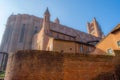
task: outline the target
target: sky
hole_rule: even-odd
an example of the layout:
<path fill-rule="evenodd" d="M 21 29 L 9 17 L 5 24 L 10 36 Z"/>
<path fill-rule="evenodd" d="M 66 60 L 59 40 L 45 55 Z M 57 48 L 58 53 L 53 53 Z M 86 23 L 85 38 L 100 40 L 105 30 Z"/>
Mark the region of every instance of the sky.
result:
<path fill-rule="evenodd" d="M 87 32 L 87 25 L 86 27 L 87 22 L 91 22 L 93 19 L 95 17 L 101 26 L 102 30 L 106 36 L 118 23 L 119 25 L 120 21 L 120 0 L 0 0 L 0 41 L 1 43 L 2 38 L 5 28 L 6 23 L 8 18 L 11 14 L 28 14 L 37 16 L 42 18 L 45 10 L 48 6 L 51 16 L 51 21 L 54 21 L 56 18 L 57 16 L 59 19 L 61 24 L 66 25 L 75 29 L 77 29 L 84 32 Z"/>

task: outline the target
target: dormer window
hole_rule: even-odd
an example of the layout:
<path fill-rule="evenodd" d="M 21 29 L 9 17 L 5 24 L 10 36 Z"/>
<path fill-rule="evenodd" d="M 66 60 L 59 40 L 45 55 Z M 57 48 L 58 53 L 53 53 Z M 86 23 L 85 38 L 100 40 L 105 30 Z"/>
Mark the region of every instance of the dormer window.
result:
<path fill-rule="evenodd" d="M 117 42 L 118 47 L 120 47 L 120 40 L 118 41 Z"/>

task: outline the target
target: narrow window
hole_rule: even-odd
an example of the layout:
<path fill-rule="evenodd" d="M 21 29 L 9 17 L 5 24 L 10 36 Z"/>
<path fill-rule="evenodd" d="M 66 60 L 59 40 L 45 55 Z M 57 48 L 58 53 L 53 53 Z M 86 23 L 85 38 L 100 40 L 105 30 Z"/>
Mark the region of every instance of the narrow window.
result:
<path fill-rule="evenodd" d="M 25 25 L 24 23 L 21 30 L 19 42 L 23 42 L 25 30 Z"/>
<path fill-rule="evenodd" d="M 37 25 L 34 30 L 34 34 L 36 34 L 38 32 L 37 28 L 38 30 Z"/>
<path fill-rule="evenodd" d="M 92 51 L 91 50 L 91 47 L 88 47 L 88 52 Z"/>
<path fill-rule="evenodd" d="M 59 38 L 59 34 L 57 34 L 57 38 Z"/>
<path fill-rule="evenodd" d="M 9 38 L 10 32 L 10 28 L 9 28 L 7 29 L 6 30 L 6 43 L 7 43 Z"/>
<path fill-rule="evenodd" d="M 114 51 L 110 48 L 106 50 L 108 51 L 107 52 L 110 54 L 114 53 L 112 52 Z"/>
<path fill-rule="evenodd" d="M 118 41 L 117 42 L 118 47 L 120 47 L 120 40 Z"/>
<path fill-rule="evenodd" d="M 83 51 L 83 46 L 81 44 L 80 49 L 81 54 Z"/>

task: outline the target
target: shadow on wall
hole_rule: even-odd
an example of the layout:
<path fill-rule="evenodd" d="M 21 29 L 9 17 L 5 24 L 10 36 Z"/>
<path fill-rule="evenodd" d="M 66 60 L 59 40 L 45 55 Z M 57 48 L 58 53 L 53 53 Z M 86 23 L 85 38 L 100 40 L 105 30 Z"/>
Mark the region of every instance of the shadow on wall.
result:
<path fill-rule="evenodd" d="M 114 50 L 114 51 L 116 55 L 116 56 L 113 61 L 114 65 L 115 65 L 114 70 L 113 72 L 108 72 L 99 74 L 99 75 L 92 79 L 93 80 L 120 80 L 120 50 Z"/>
<path fill-rule="evenodd" d="M 98 48 L 97 48 L 92 52 L 89 54 L 101 55 L 106 55 L 107 53 L 102 50 Z"/>
<path fill-rule="evenodd" d="M 120 80 L 120 64 L 118 65 L 116 65 L 115 68 L 114 72 L 108 72 L 99 74 L 99 75 L 92 79 L 93 80 Z"/>
<path fill-rule="evenodd" d="M 97 76 L 91 80 L 116 80 L 115 77 L 114 73 L 110 72 L 105 72 L 107 73 L 102 73 Z"/>
<path fill-rule="evenodd" d="M 117 80 L 120 80 L 120 50 L 114 50 L 115 54 L 116 54 L 116 58 L 114 59 L 115 71 L 116 76 Z"/>

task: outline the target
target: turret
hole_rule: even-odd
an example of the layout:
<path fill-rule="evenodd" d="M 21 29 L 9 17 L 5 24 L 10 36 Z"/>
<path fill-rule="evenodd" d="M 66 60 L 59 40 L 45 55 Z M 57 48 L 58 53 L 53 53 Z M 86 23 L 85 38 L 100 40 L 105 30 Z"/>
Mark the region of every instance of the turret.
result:
<path fill-rule="evenodd" d="M 57 24 L 61 23 L 60 22 L 58 18 L 56 18 L 54 22 Z"/>
<path fill-rule="evenodd" d="M 48 8 L 47 8 L 44 14 L 44 20 L 46 21 L 50 21 L 50 14 Z"/>
<path fill-rule="evenodd" d="M 44 14 L 43 22 L 43 26 L 45 33 L 49 33 L 50 29 L 50 14 L 48 8 L 47 8 Z"/>

